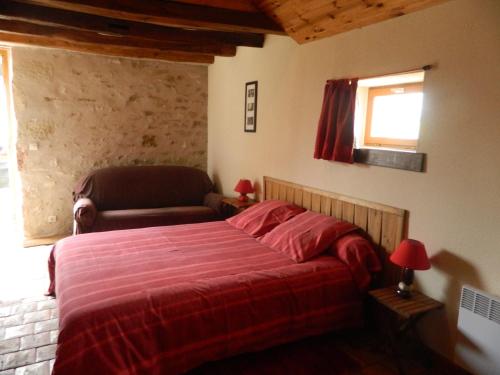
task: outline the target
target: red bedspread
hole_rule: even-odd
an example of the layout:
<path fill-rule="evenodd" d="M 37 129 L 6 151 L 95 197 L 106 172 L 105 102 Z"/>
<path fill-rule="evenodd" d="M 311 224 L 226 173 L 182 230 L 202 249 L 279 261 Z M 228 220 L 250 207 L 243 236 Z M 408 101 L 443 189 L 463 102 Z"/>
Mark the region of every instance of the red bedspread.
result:
<path fill-rule="evenodd" d="M 361 320 L 361 297 L 347 267 L 333 256 L 323 256 L 298 264 L 258 242 L 253 238 L 224 222 L 207 223 L 85 234 L 65 239 L 55 245 L 49 261 L 52 282 L 50 291 L 57 294 L 60 322 L 60 332 L 53 374 L 175 374 L 184 372 L 202 363 L 247 351 L 257 350 L 310 335 L 359 324 Z"/>

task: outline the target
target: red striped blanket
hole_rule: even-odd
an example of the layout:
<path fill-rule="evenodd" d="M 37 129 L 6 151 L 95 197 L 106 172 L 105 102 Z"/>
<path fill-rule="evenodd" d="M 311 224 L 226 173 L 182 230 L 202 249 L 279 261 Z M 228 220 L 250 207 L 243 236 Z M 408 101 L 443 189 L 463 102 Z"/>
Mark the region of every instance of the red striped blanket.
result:
<path fill-rule="evenodd" d="M 207 223 L 85 234 L 61 240 L 54 246 L 48 263 L 51 274 L 51 292 L 57 295 L 60 320 L 60 332 L 53 374 L 175 374 L 184 372 L 205 362 L 222 358 L 242 352 L 258 350 L 285 342 L 339 328 L 357 325 L 361 322 L 361 298 L 347 267 L 333 256 L 324 255 L 299 265 L 225 222 Z"/>

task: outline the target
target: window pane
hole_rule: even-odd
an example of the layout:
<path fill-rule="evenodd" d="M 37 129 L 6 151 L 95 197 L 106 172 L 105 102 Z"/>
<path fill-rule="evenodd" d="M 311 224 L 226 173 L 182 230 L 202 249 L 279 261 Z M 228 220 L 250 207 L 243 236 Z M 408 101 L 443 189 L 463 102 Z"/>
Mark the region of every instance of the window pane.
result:
<path fill-rule="evenodd" d="M 376 96 L 373 101 L 372 117 L 370 137 L 384 138 L 418 140 L 423 93 L 408 93 L 406 94 L 396 94 L 392 95 Z"/>

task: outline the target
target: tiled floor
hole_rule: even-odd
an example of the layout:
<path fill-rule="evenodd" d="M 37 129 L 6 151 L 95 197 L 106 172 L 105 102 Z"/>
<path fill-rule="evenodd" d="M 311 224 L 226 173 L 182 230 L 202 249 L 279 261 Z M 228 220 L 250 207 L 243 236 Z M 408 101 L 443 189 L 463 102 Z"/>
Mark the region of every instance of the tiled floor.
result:
<path fill-rule="evenodd" d="M 11 301 L 0 304 L 0 375 L 26 375 L 30 374 L 43 375 L 49 375 L 52 368 L 58 333 L 57 329 L 58 325 L 56 301 L 44 296 L 40 296 L 19 301 Z"/>

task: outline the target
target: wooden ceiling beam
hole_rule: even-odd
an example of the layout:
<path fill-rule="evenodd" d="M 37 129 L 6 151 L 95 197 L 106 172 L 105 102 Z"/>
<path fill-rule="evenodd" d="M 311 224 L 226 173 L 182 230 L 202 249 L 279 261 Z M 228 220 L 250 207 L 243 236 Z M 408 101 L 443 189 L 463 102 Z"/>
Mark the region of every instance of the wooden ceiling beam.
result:
<path fill-rule="evenodd" d="M 55 26 L 60 26 L 80 30 L 92 31 L 109 35 L 123 36 L 175 42 L 190 42 L 208 44 L 227 44 L 254 47 L 263 47 L 264 35 L 252 33 L 235 33 L 199 30 L 189 30 L 115 19 L 52 8 L 20 3 L 16 1 L 2 1 L 0 5 L 0 17 L 10 19 Z"/>
<path fill-rule="evenodd" d="M 220 45 L 189 42 L 191 43 L 171 41 L 167 40 L 163 41 L 116 36 L 104 35 L 92 32 L 79 30 L 66 29 L 14 20 L 0 19 L 0 31 L 3 33 L 10 33 L 33 37 L 37 36 L 56 39 L 72 43 L 81 43 L 97 45 L 106 45 L 118 47 L 137 48 L 141 48 L 171 52 L 187 52 L 199 54 L 226 56 L 234 56 L 236 53 L 236 47 L 231 45 Z"/>
<path fill-rule="evenodd" d="M 164 51 L 156 49 L 140 48 L 133 48 L 120 46 L 106 45 L 98 45 L 90 43 L 75 42 L 71 42 L 38 35 L 29 36 L 18 34 L 5 33 L 0 31 L 0 41 L 10 43 L 16 45 L 27 45 L 63 49 L 72 51 L 122 57 L 139 58 L 143 58 L 176 62 L 184 62 L 193 63 L 210 64 L 214 62 L 214 56 L 208 55 L 188 53 L 186 52 Z"/>
<path fill-rule="evenodd" d="M 183 3 L 188 3 L 192 4 L 209 6 L 219 8 L 223 8 L 243 11 L 248 12 L 257 12 L 261 11 L 254 5 L 253 0 L 175 0 Z"/>
<path fill-rule="evenodd" d="M 164 26 L 234 32 L 245 32 L 278 34 L 285 35 L 282 27 L 262 13 L 254 13 L 236 10 L 171 1 L 157 0 L 73 0 L 69 1 L 61 0 L 21 0 L 21 2 L 45 6 L 101 16 L 138 22 L 150 23 Z"/>

